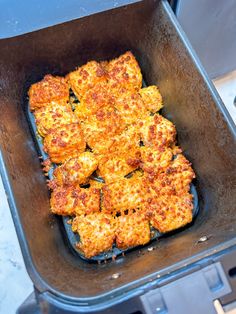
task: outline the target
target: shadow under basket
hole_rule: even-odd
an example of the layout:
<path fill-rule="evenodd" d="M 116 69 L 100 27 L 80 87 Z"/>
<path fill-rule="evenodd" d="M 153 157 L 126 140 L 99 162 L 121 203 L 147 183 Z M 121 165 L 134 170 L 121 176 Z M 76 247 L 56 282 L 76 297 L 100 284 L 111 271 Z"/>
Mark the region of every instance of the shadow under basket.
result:
<path fill-rule="evenodd" d="M 13 38 L 0 40 L 0 134 L 1 162 L 0 168 L 19 240 L 27 269 L 35 287 L 38 305 L 49 314 L 58 309 L 63 313 L 95 312 L 100 313 L 119 313 L 148 312 L 144 305 L 143 296 L 151 291 L 174 281 L 188 273 L 219 261 L 223 266 L 232 290 L 220 298 L 223 304 L 236 299 L 236 287 L 234 278 L 227 273 L 236 266 L 235 260 L 232 256 L 236 243 L 236 133 L 235 126 L 212 84 L 208 79 L 172 12 L 167 1 L 148 0 L 139 2 L 79 19 Z M 47 74 L 64 75 L 90 60 L 108 60 L 118 56 L 130 49 L 137 58 L 147 85 L 157 85 L 163 97 L 164 103 L 163 115 L 175 124 L 178 135 L 178 142 L 186 157 L 192 162 L 196 177 L 194 184 L 197 190 L 199 211 L 194 223 L 176 232 L 151 243 L 147 246 L 132 250 L 124 256 L 118 256 L 115 261 L 110 260 L 105 263 L 90 263 L 78 257 L 78 254 L 69 248 L 68 241 L 64 235 L 64 226 L 61 218 L 49 214 L 49 195 L 37 151 L 27 118 L 28 103 L 27 92 L 32 84 L 39 81 Z"/>

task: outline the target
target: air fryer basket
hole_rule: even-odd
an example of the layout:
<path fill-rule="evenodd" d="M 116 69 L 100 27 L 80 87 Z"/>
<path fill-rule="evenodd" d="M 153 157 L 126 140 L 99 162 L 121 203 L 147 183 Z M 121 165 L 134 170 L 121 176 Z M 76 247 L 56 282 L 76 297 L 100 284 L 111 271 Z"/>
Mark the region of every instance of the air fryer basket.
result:
<path fill-rule="evenodd" d="M 0 165 L 22 251 L 28 271 L 38 292 L 42 295 L 50 294 L 65 301 L 85 307 L 102 304 L 102 302 L 120 302 L 134 293 L 143 294 L 145 286 L 151 288 L 167 276 L 194 263 L 201 263 L 206 259 L 236 244 L 236 174 L 235 165 L 236 147 L 235 142 L 236 134 L 235 127 L 219 97 L 206 76 L 177 23 L 166 1 L 147 0 L 38 31 L 13 38 L 0 40 L 0 113 L 1 117 L 0 132 L 0 145 L 5 165 Z M 127 50 L 133 51 L 141 66 L 146 83 L 158 85 L 164 99 L 164 115 L 176 124 L 178 135 L 178 141 L 188 159 L 192 162 L 197 176 L 196 183 L 200 210 L 194 224 L 178 233 L 159 240 L 155 245 L 155 250 L 149 250 L 145 247 L 131 252 L 105 264 L 92 264 L 82 260 L 72 253 L 64 237 L 61 219 L 49 214 L 49 195 L 36 150 L 26 117 L 27 91 L 32 83 L 39 81 L 48 73 L 63 75 L 91 59 L 101 60 L 114 58 Z M 208 241 L 198 242 L 202 236 L 207 236 Z"/>

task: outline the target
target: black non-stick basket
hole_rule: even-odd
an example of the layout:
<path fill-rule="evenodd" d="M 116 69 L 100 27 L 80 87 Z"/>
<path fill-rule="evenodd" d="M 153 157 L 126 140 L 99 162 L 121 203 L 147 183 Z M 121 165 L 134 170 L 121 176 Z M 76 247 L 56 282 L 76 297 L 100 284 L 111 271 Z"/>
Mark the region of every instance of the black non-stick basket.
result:
<path fill-rule="evenodd" d="M 0 122 L 1 171 L 13 218 L 27 269 L 35 287 L 36 300 L 33 296 L 19 308 L 19 313 L 33 313 L 37 310 L 43 313 L 177 313 L 215 313 L 214 299 L 224 305 L 236 299 L 236 255 L 235 251 L 236 237 L 236 148 L 235 144 L 236 134 L 235 126 L 212 84 L 208 79 L 189 43 L 177 22 L 166 0 L 146 0 L 137 2 L 15 37 L 0 39 Z M 199 211 L 194 223 L 176 233 L 162 237 L 156 242 L 129 252 L 105 263 L 89 263 L 83 260 L 69 247 L 62 219 L 49 213 L 49 195 L 27 117 L 27 91 L 32 84 L 40 80 L 47 74 L 64 75 L 89 60 L 107 60 L 118 56 L 130 49 L 138 59 L 147 85 L 158 85 L 163 96 L 165 106 L 162 114 L 176 125 L 179 144 L 187 157 L 192 163 L 197 176 L 195 184 L 198 195 Z"/>

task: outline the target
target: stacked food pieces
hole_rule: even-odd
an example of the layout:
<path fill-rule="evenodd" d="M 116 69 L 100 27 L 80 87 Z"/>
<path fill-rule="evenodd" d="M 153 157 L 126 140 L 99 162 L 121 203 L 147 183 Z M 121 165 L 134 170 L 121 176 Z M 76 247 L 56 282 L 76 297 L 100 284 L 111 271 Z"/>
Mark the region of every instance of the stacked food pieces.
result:
<path fill-rule="evenodd" d="M 41 82 L 33 84 L 29 91 L 30 108 L 34 114 L 38 132 L 44 139 L 44 149 L 54 166 L 53 178 L 48 184 L 52 191 L 50 200 L 51 210 L 54 214 L 73 217 L 72 229 L 80 238 L 77 248 L 88 258 L 110 250 L 114 245 L 122 250 L 148 243 L 151 238 L 151 229 L 155 228 L 162 233 L 168 232 L 184 226 L 192 221 L 193 197 L 190 193 L 190 183 L 195 176 L 190 164 L 176 145 L 176 128 L 171 122 L 158 113 L 162 106 L 162 98 L 157 86 L 142 87 L 142 75 L 139 65 L 130 51 L 108 62 L 91 61 L 68 74 L 65 78 L 46 75 Z M 100 182 L 95 181 L 98 177 L 104 179 Z"/>

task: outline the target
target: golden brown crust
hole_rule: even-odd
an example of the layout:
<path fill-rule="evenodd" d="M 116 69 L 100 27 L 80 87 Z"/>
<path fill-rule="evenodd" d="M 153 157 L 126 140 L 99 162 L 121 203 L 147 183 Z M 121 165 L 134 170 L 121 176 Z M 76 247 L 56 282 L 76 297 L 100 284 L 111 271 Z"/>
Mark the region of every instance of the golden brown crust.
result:
<path fill-rule="evenodd" d="M 177 229 L 184 226 L 192 221 L 192 210 L 193 208 L 192 195 L 188 193 L 180 196 L 172 195 L 163 195 L 158 198 L 153 198 L 151 202 L 147 204 L 146 211 L 146 215 L 150 220 L 151 225 L 159 231 L 159 232 L 164 233 Z"/>
<path fill-rule="evenodd" d="M 116 223 L 116 219 L 110 215 L 102 213 L 95 213 L 90 215 L 77 217 L 73 221 L 72 228 L 74 232 L 78 232 L 80 237 L 80 241 L 77 245 L 78 249 L 81 250 L 86 258 L 90 258 L 111 249 L 115 238 Z"/>
<path fill-rule="evenodd" d="M 131 127 L 124 131 L 120 134 L 112 138 L 109 142 L 106 153 L 102 155 L 98 155 L 99 162 L 98 171 L 99 175 L 105 179 L 106 183 L 109 183 L 119 179 L 125 176 L 136 169 L 140 166 L 140 145 L 139 147 L 140 138 L 134 127 Z"/>
<path fill-rule="evenodd" d="M 160 173 L 165 171 L 170 164 L 173 157 L 173 153 L 171 148 L 163 146 L 160 146 L 156 148 L 146 147 L 141 147 L 140 151 L 141 153 L 141 168 L 149 175 L 153 177 L 157 176 Z"/>
<path fill-rule="evenodd" d="M 87 91 L 92 88 L 98 83 L 105 82 L 107 81 L 107 74 L 103 67 L 97 62 L 95 61 L 91 61 L 86 64 L 80 67 L 75 71 L 72 72 L 68 74 L 68 78 L 69 84 L 71 88 L 79 100 L 85 95 L 86 91 Z"/>
<path fill-rule="evenodd" d="M 51 209 L 54 214 L 66 216 L 69 215 L 77 215 L 90 214 L 95 212 L 99 212 L 100 208 L 100 190 L 96 188 L 80 188 L 78 185 L 76 186 L 58 187 L 53 190 L 50 201 Z"/>
<path fill-rule="evenodd" d="M 150 116 L 145 120 L 141 120 L 137 122 L 137 127 L 139 127 L 141 138 L 145 146 L 155 147 L 164 146 L 168 146 L 174 143 L 175 141 L 176 134 L 176 130 L 174 124 L 170 121 L 166 119 L 162 116 L 158 114 L 154 114 L 156 115 Z"/>
<path fill-rule="evenodd" d="M 123 87 L 118 90 L 118 95 L 115 102 L 115 107 L 117 110 L 122 116 L 126 124 L 126 125 L 130 125 L 136 123 L 137 120 L 143 118 L 147 115 L 147 111 L 143 101 L 140 95 L 134 90 L 127 90 L 129 89 Z"/>
<path fill-rule="evenodd" d="M 160 110 L 163 106 L 162 101 L 162 97 L 157 87 L 158 86 L 150 86 L 140 89 L 139 93 L 142 99 L 146 109 L 151 112 L 154 113 Z"/>
<path fill-rule="evenodd" d="M 45 76 L 43 80 L 39 82 L 32 85 L 31 86 L 29 90 L 29 96 L 30 108 L 32 111 L 38 108 L 40 108 L 46 106 L 50 103 L 52 102 L 56 102 L 65 105 L 69 100 L 69 87 L 67 81 L 62 77 L 55 76 L 55 77 L 49 74 Z"/>
<path fill-rule="evenodd" d="M 131 153 L 134 151 L 139 150 L 140 146 L 140 136 L 135 127 L 131 126 L 127 128 L 120 133 L 111 138 L 109 144 L 111 145 L 106 149 L 108 149 L 106 153 L 109 154 L 119 153 L 123 153 L 125 152 L 128 156 L 130 151 Z"/>
<path fill-rule="evenodd" d="M 141 159 L 140 157 L 140 153 L 139 149 L 135 149 L 137 150 L 129 151 L 129 153 L 125 152 L 120 152 L 107 155 L 100 159 L 99 162 L 98 172 L 101 177 L 104 178 L 105 182 L 108 183 L 118 180 L 122 178 L 138 168 L 140 164 Z"/>
<path fill-rule="evenodd" d="M 90 89 L 86 91 L 81 99 L 80 103 L 76 106 L 75 113 L 77 117 L 78 117 L 80 121 L 84 121 L 88 116 L 96 114 L 97 111 L 102 108 L 105 107 L 111 108 L 114 107 L 115 95 L 114 97 L 113 91 L 108 83 L 104 82 L 100 82 L 102 83 L 98 83 Z"/>
<path fill-rule="evenodd" d="M 125 249 L 136 246 L 140 245 L 144 245 L 150 241 L 150 231 L 149 222 L 147 218 L 142 214 L 138 212 L 127 215 L 117 217 L 116 241 L 116 246 L 120 249 Z"/>
<path fill-rule="evenodd" d="M 89 182 L 90 187 L 93 187 L 101 190 L 105 183 L 100 181 L 98 181 L 94 179 L 90 179 Z"/>
<path fill-rule="evenodd" d="M 83 132 L 79 124 L 71 124 L 62 126 L 58 129 L 51 129 L 49 133 L 45 136 L 44 141 L 44 150 L 49 156 L 52 162 L 57 163 L 63 163 L 68 159 L 76 156 L 80 153 L 84 152 L 86 144 L 84 137 Z"/>
<path fill-rule="evenodd" d="M 52 129 L 59 128 L 64 125 L 70 124 L 79 122 L 78 121 L 78 120 L 74 114 L 69 104 L 62 105 L 55 102 L 52 102 L 46 106 L 35 110 L 34 114 L 38 132 L 43 137 Z"/>
<path fill-rule="evenodd" d="M 180 153 L 170 164 L 165 171 L 161 173 L 156 177 L 148 174 L 147 176 L 143 178 L 148 186 L 158 195 L 178 195 L 180 196 L 189 192 L 190 186 L 191 181 L 195 178 L 195 174 L 191 166 L 191 163 Z"/>
<path fill-rule="evenodd" d="M 88 179 L 91 174 L 95 171 L 98 165 L 98 161 L 94 155 L 90 152 L 85 152 L 80 154 L 79 153 L 78 157 L 72 158 L 68 160 L 63 164 L 55 169 L 53 174 L 54 178 L 54 182 L 57 186 L 77 184 L 84 184 L 88 182 Z"/>
<path fill-rule="evenodd" d="M 89 146 L 93 151 L 95 153 L 100 154 L 105 153 L 110 146 L 112 141 L 113 137 L 119 134 L 124 130 L 125 126 L 124 122 L 120 115 L 116 113 L 113 109 L 102 108 L 97 111 L 95 115 L 90 116 L 83 122 L 82 127 L 84 132 L 85 138 Z"/>
<path fill-rule="evenodd" d="M 123 178 L 109 184 L 105 184 L 102 189 L 103 198 L 102 207 L 102 211 L 108 213 L 116 214 L 117 213 L 122 213 L 127 210 L 136 209 L 141 206 L 142 202 L 144 198 L 144 193 L 145 191 L 143 186 L 142 177 L 134 176 L 130 178 Z"/>
<path fill-rule="evenodd" d="M 138 90 L 141 88 L 142 84 L 142 76 L 140 68 L 133 54 L 129 51 L 115 59 L 109 62 L 106 68 L 108 72 L 109 82 L 110 83 L 112 87 L 121 86 L 123 86 L 129 89 L 134 90 L 132 89 Z"/>

